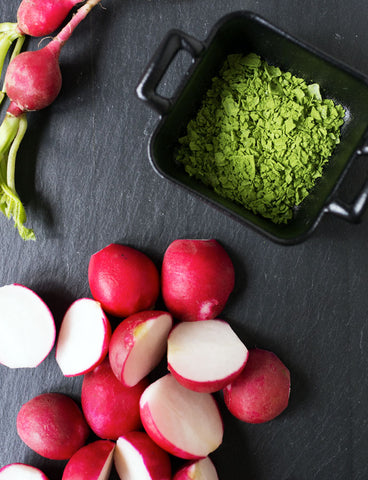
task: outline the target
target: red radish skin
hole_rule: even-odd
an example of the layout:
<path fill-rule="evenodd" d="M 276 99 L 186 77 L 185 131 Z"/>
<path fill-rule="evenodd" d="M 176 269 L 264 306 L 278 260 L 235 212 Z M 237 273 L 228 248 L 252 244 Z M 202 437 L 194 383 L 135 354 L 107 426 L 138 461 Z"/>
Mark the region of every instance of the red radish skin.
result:
<path fill-rule="evenodd" d="M 26 464 L 18 463 L 13 463 L 0 468 L 0 480 L 49 480 L 47 476 L 43 472 L 37 468 Z"/>
<path fill-rule="evenodd" d="M 183 321 L 196 321 L 214 319 L 221 313 L 234 287 L 235 277 L 234 269 L 231 259 L 225 250 L 216 240 L 186 239 L 179 239 L 171 243 L 164 254 L 161 276 L 162 292 L 163 298 L 167 308 L 176 319 Z"/>
<path fill-rule="evenodd" d="M 112 335 L 109 347 L 109 359 L 112 370 L 120 382 L 127 386 L 134 386 L 143 378 L 147 376 L 159 363 L 166 353 L 168 335 L 173 325 L 173 319 L 170 313 L 162 311 L 153 311 L 147 311 L 139 312 L 128 317 L 121 322 L 114 331 Z"/>
<path fill-rule="evenodd" d="M 204 322 L 182 322 L 176 325 L 169 334 L 167 351 L 168 369 L 182 385 L 194 391 L 211 393 L 221 390 L 238 376 L 245 366 L 248 358 L 248 350 L 226 321 L 215 319 Z"/>
<path fill-rule="evenodd" d="M 90 427 L 98 437 L 105 439 L 114 440 L 130 431 L 139 430 L 142 426 L 140 418 L 139 405 L 140 398 L 148 383 L 146 379 L 141 380 L 135 387 L 126 387 L 119 382 L 111 369 L 108 358 L 105 358 L 103 362 L 91 372 L 85 375 L 83 380 L 81 397 L 82 407 L 85 417 Z"/>
<path fill-rule="evenodd" d="M 97 440 L 79 449 L 69 460 L 65 468 L 62 476 L 62 480 L 108 480 L 113 464 L 113 458 L 115 446 L 115 443 L 108 440 Z"/>
<path fill-rule="evenodd" d="M 249 350 L 249 357 L 246 366 L 240 375 L 230 384 L 223 389 L 225 403 L 230 412 L 239 419 L 245 422 L 254 424 L 267 422 L 273 419 L 282 413 L 288 406 L 290 391 L 290 373 L 288 369 L 274 353 L 266 350 L 256 348 Z"/>
<path fill-rule="evenodd" d="M 45 393 L 31 399 L 21 407 L 17 417 L 17 433 L 26 445 L 40 455 L 49 459 L 56 460 L 64 460 L 68 459 L 80 448 L 85 444 L 90 431 L 81 411 L 73 399 L 66 395 L 58 393 Z"/>
<path fill-rule="evenodd" d="M 171 480 L 171 463 L 168 453 L 162 449 L 144 432 L 138 431 L 128 433 L 117 440 L 114 458 L 115 467 L 120 479 L 125 480 L 136 478 L 142 480 Z"/>
<path fill-rule="evenodd" d="M 18 55 L 10 62 L 6 73 L 4 86 L 8 96 L 11 101 L 8 111 L 16 116 L 17 108 L 21 112 L 40 110 L 50 105 L 56 98 L 60 92 L 62 81 L 59 63 L 59 57 L 61 49 L 70 37 L 76 27 L 101 0 L 88 0 L 83 6 L 78 9 L 76 13 L 68 23 L 53 40 L 40 50 L 32 52 L 23 52 Z M 14 103 L 15 107 L 11 104 Z"/>
<path fill-rule="evenodd" d="M 146 432 L 160 447 L 175 456 L 185 459 L 196 459 L 205 457 L 218 448 L 222 442 L 223 434 L 223 422 L 216 402 L 212 394 L 194 392 L 180 385 L 171 374 L 167 374 L 148 386 L 141 397 L 140 404 L 141 419 Z"/>
<path fill-rule="evenodd" d="M 38 110 L 45 108 L 53 102 L 59 94 L 62 83 L 62 77 L 59 65 L 59 52 L 47 46 L 40 50 L 34 51 L 24 52 L 15 57 L 9 66 L 6 75 L 6 90 L 9 97 L 22 112 Z"/>
<path fill-rule="evenodd" d="M 173 478 L 173 480 L 219 480 L 216 469 L 212 461 L 208 456 L 206 458 L 191 462 L 185 465 L 179 470 L 176 473 Z"/>
<path fill-rule="evenodd" d="M 37 37 L 49 35 L 53 32 L 60 26 L 74 6 L 81 2 L 83 0 L 23 0 L 18 8 L 17 17 L 18 29 L 24 34 Z"/>
<path fill-rule="evenodd" d="M 0 363 L 10 368 L 35 368 L 46 358 L 54 346 L 56 334 L 55 322 L 52 314 L 45 302 L 33 291 L 27 287 L 19 284 L 11 284 L 0 287 Z"/>
<path fill-rule="evenodd" d="M 86 298 L 75 300 L 69 308 L 63 318 L 58 337 L 56 348 L 56 360 L 64 375 L 68 377 L 85 374 L 91 371 L 104 360 L 108 352 L 111 335 L 111 326 L 109 321 L 102 309 L 99 303 L 92 299 Z"/>
<path fill-rule="evenodd" d="M 143 310 L 148 310 L 153 308 L 159 295 L 160 283 L 158 270 L 151 259 L 141 251 L 128 246 L 112 243 L 91 256 L 88 269 L 89 286 L 93 297 L 100 302 L 105 312 L 118 317 L 126 317 Z"/>

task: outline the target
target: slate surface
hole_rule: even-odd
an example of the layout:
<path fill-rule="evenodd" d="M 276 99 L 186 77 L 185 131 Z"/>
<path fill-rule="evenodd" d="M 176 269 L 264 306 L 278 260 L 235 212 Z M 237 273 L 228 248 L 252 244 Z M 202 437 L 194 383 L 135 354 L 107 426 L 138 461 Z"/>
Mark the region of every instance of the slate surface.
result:
<path fill-rule="evenodd" d="M 241 9 L 257 12 L 279 27 L 368 75 L 368 31 L 366 27 L 368 4 L 361 0 L 312 1 L 168 0 L 103 0 L 104 9 L 96 8 L 62 51 L 61 59 L 64 82 L 60 96 L 50 108 L 29 115 L 29 129 L 19 154 L 17 169 L 17 187 L 26 205 L 30 225 L 35 229 L 38 239 L 36 243 L 22 243 L 10 222 L 0 217 L 0 281 L 2 285 L 18 281 L 32 288 L 49 304 L 58 325 L 69 303 L 82 296 L 89 296 L 87 268 L 90 255 L 111 242 L 122 242 L 143 250 L 160 266 L 164 250 L 172 240 L 179 237 L 216 238 L 227 248 L 236 266 L 236 287 L 223 315 L 246 343 L 275 351 L 291 370 L 292 390 L 289 409 L 275 421 L 262 425 L 241 424 L 224 411 L 225 429 L 224 443 L 212 456 L 221 480 L 362 480 L 368 478 L 368 409 L 367 352 L 368 217 L 356 226 L 327 215 L 310 239 L 297 246 L 285 247 L 272 243 L 154 174 L 147 160 L 147 141 L 159 117 L 136 98 L 135 87 L 155 49 L 168 30 L 176 28 L 204 40 L 215 22 L 227 13 Z M 51 480 L 61 479 L 64 463 L 45 460 L 26 447 L 17 436 L 15 426 L 16 415 L 22 404 L 37 394 L 48 391 L 65 392 L 79 400 L 82 378 L 65 379 L 56 365 L 54 352 L 35 370 L 11 370 L 0 366 L 0 466 L 13 462 L 26 462 L 42 468 Z M 342 187 L 341 198 L 351 200 L 366 174 L 365 160 L 356 163 Z M 185 71 L 185 59 L 180 59 L 163 87 L 168 93 Z M 18 2 L 0 2 L 1 21 L 15 21 Z M 37 48 L 37 41 L 31 40 L 28 48 Z"/>

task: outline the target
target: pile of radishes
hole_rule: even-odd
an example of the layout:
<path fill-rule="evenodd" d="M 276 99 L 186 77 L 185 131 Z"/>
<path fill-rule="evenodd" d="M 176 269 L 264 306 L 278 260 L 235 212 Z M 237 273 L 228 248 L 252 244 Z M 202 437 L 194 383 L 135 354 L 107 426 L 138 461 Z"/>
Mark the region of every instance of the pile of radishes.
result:
<path fill-rule="evenodd" d="M 65 377 L 84 375 L 81 390 L 81 408 L 68 396 L 58 393 L 43 393 L 24 404 L 18 413 L 17 430 L 21 439 L 38 454 L 50 459 L 67 460 L 62 480 L 108 480 L 113 464 L 121 480 L 218 480 L 217 471 L 209 455 L 222 444 L 224 427 L 218 403 L 223 399 L 230 412 L 241 421 L 252 423 L 267 422 L 279 415 L 288 405 L 290 390 L 290 372 L 273 352 L 257 348 L 248 349 L 226 320 L 218 319 L 234 287 L 235 276 L 232 261 L 223 247 L 215 240 L 195 240 L 181 239 L 171 243 L 164 254 L 161 273 L 147 255 L 129 246 L 111 244 L 90 257 L 88 276 L 92 298 L 82 298 L 75 301 L 66 312 L 57 335 L 51 311 L 35 293 L 22 285 L 14 284 L 0 288 L 0 362 L 9 367 L 35 367 L 47 356 L 56 343 L 56 360 Z M 43 473 L 30 465 L 14 464 L 0 468 L 0 480 L 18 478 L 47 480 Z M 172 455 L 184 460 L 177 471 L 172 472 Z M 161 292 L 166 309 L 155 310 Z M 88 442 L 91 431 L 99 438 Z"/>
<path fill-rule="evenodd" d="M 34 0 L 22 0 L 17 13 L 17 23 L 0 23 L 0 76 L 3 67 L 6 55 L 13 41 L 17 41 L 6 72 L 4 86 L 0 94 L 0 104 L 6 94 L 10 101 L 3 121 L 0 127 L 0 210 L 9 218 L 13 218 L 15 224 L 21 237 L 25 240 L 36 239 L 33 230 L 25 227 L 26 215 L 24 207 L 15 188 L 15 168 L 17 152 L 27 129 L 27 112 L 40 110 L 48 106 L 55 100 L 59 93 L 62 85 L 62 77 L 59 64 L 59 57 L 61 49 L 72 34 L 76 27 L 101 0 Z M 84 3 L 76 12 L 70 20 L 48 44 L 39 50 L 20 53 L 25 35 L 29 35 L 38 37 L 49 35 L 60 27 L 73 7 L 79 3 Z"/>

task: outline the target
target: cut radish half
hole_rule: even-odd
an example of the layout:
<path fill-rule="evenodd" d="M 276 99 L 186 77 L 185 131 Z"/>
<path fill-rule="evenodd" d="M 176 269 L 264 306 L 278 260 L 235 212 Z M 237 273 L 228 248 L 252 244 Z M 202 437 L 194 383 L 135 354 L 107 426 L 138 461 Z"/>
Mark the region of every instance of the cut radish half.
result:
<path fill-rule="evenodd" d="M 136 431 L 128 433 L 117 440 L 114 458 L 115 467 L 121 480 L 171 480 L 171 465 L 168 453 L 160 448 L 146 433 Z"/>
<path fill-rule="evenodd" d="M 54 345 L 56 332 L 54 320 L 53 316 L 46 304 L 41 299 L 37 294 L 25 286 L 17 284 L 12 284 L 0 287 L 0 363 L 10 368 L 33 368 L 37 366 L 47 357 Z"/>
<path fill-rule="evenodd" d="M 212 394 L 194 392 L 180 385 L 171 374 L 167 374 L 148 386 L 141 397 L 140 404 L 141 420 L 146 431 L 159 446 L 175 456 L 187 459 L 196 459 L 205 457 L 221 444 L 223 436 L 223 424 L 217 404 Z"/>
<path fill-rule="evenodd" d="M 63 473 L 62 480 L 76 480 L 80 479 L 97 480 L 108 480 L 110 475 L 113 463 L 113 457 L 115 446 L 114 442 L 107 440 L 97 440 L 81 448 L 71 457 L 66 466 Z"/>
<path fill-rule="evenodd" d="M 160 311 L 143 311 L 130 316 L 120 323 L 112 335 L 109 348 L 109 359 L 112 370 L 118 379 L 126 386 L 133 386 L 150 373 L 158 364 L 165 354 L 167 346 L 167 337 L 172 327 L 173 321 L 171 314 Z"/>
<path fill-rule="evenodd" d="M 0 479 L 3 480 L 48 480 L 48 478 L 43 472 L 36 468 L 32 466 L 24 464 L 18 463 L 14 463 L 5 466 L 0 469 Z"/>
<path fill-rule="evenodd" d="M 183 467 L 174 475 L 173 480 L 219 480 L 216 469 L 213 463 L 209 457 L 192 462 L 191 462 Z"/>
<path fill-rule="evenodd" d="M 56 351 L 56 360 L 64 375 L 69 377 L 88 373 L 101 363 L 107 354 L 111 335 L 111 326 L 99 302 L 88 298 L 83 298 L 76 301 L 70 306 L 65 315 L 62 322 L 57 342 Z"/>
<path fill-rule="evenodd" d="M 227 322 L 218 319 L 201 322 L 183 322 L 175 326 L 168 338 L 168 367 L 179 383 L 192 390 L 202 392 L 214 392 L 222 389 L 235 378 L 241 372 L 245 365 L 248 357 L 248 350 Z"/>

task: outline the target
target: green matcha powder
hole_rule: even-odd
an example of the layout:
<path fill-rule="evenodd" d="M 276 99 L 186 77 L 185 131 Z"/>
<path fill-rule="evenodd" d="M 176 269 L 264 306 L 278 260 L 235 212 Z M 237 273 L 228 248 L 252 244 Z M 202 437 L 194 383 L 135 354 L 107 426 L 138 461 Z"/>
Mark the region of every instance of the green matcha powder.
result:
<path fill-rule="evenodd" d="M 323 168 L 340 140 L 340 130 L 345 113 L 343 107 L 328 99 L 322 99 L 317 83 L 309 85 L 302 79 L 269 65 L 256 54 L 242 55 L 235 54 L 228 57 L 218 76 L 214 78 L 210 89 L 206 94 L 197 116 L 188 123 L 186 136 L 181 138 L 177 159 L 185 168 L 186 172 L 214 189 L 220 196 L 228 198 L 250 210 L 277 223 L 285 223 L 292 218 L 293 207 L 301 203 L 323 172 Z"/>

